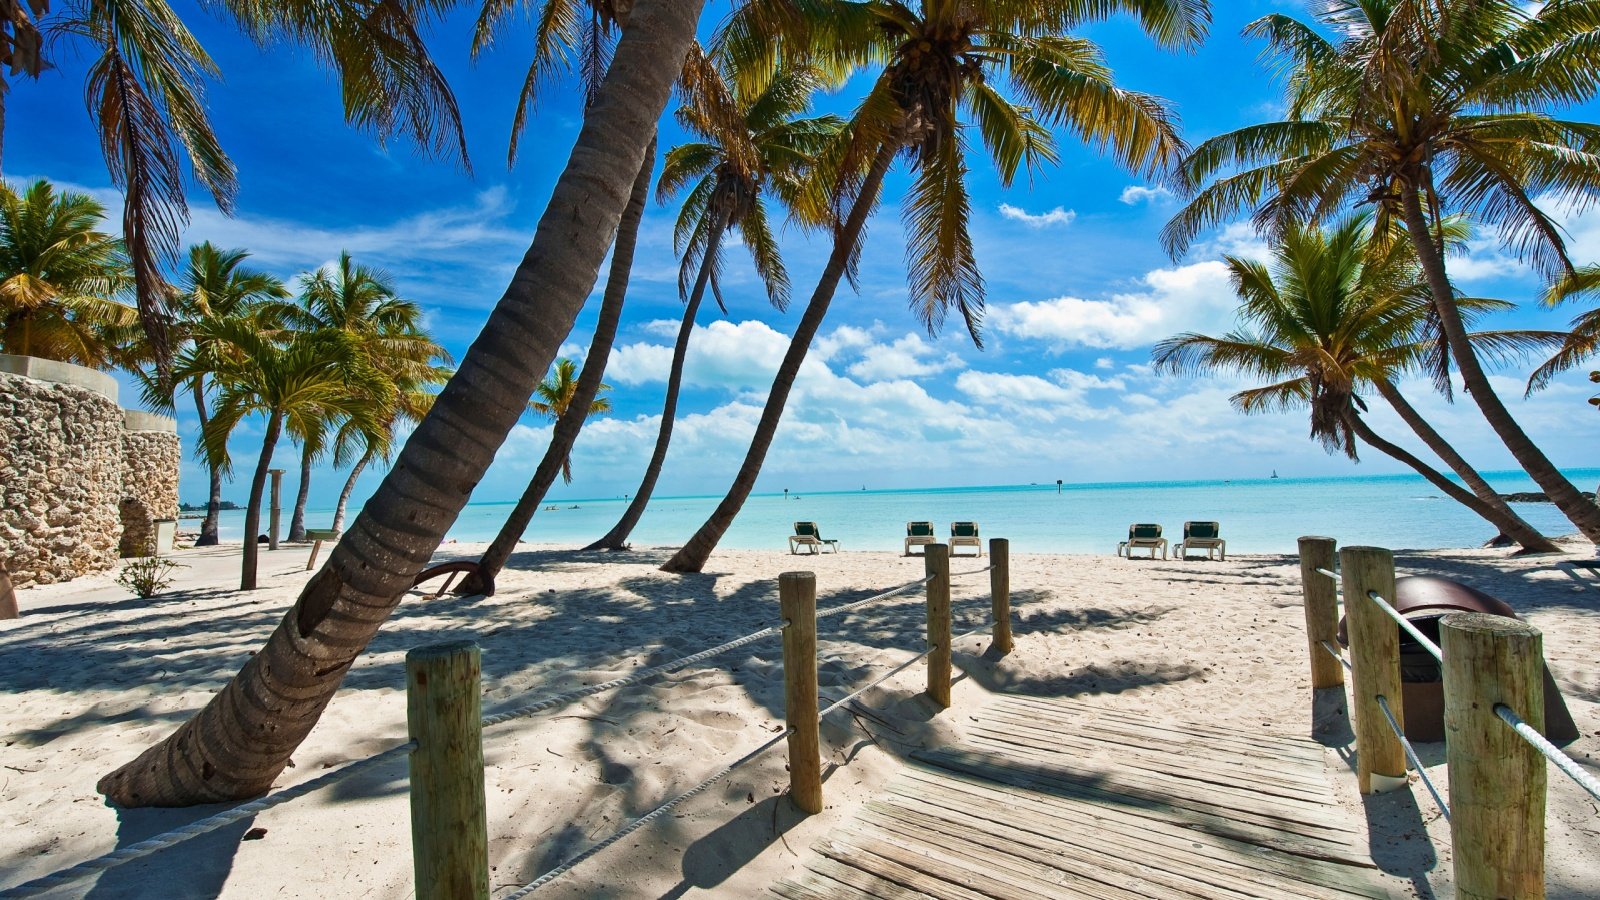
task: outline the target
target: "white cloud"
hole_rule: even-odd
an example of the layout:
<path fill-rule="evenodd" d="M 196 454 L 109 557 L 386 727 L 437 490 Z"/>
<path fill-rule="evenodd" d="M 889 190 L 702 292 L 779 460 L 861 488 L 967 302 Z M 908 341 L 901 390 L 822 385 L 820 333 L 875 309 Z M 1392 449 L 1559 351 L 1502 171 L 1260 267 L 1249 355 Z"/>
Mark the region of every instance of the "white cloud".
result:
<path fill-rule="evenodd" d="M 850 326 L 841 326 L 829 334 L 818 338 L 813 345 L 813 351 L 819 359 L 826 361 L 831 360 L 843 353 L 853 351 L 872 346 L 875 342 L 877 333 L 882 331 L 881 325 L 876 323 L 870 328 L 861 328 Z"/>
<path fill-rule="evenodd" d="M 1042 228 L 1060 225 L 1069 225 L 1076 217 L 1076 212 L 1059 206 L 1045 213 L 1031 213 L 1019 207 L 1005 203 L 999 205 L 999 211 L 1004 218 L 1021 222 L 1032 228 Z"/>
<path fill-rule="evenodd" d="M 1113 368 L 1115 364 L 1113 359 L 1109 357 L 1100 357 L 1095 360 L 1094 365 L 1096 369 L 1107 370 Z"/>
<path fill-rule="evenodd" d="M 988 316 L 994 330 L 1009 336 L 1044 342 L 1058 352 L 1074 347 L 1133 349 L 1183 331 L 1223 331 L 1232 320 L 1236 301 L 1229 284 L 1225 265 L 1218 261 L 1206 261 L 1176 268 L 1154 270 L 1142 278 L 1147 291 L 1120 293 L 1101 301 L 1068 296 L 1045 300 L 995 305 Z"/>
<path fill-rule="evenodd" d="M 848 367 L 847 371 L 852 375 L 867 382 L 912 378 L 935 374 L 962 365 L 960 357 L 954 353 L 942 352 L 915 333 L 906 335 L 890 344 L 874 344 L 866 348 L 860 360 Z"/>
<path fill-rule="evenodd" d="M 1123 189 L 1119 198 L 1122 203 L 1129 205 L 1136 205 L 1142 203 L 1153 203 L 1160 200 L 1170 199 L 1174 196 L 1172 191 L 1162 186 L 1129 185 Z"/>

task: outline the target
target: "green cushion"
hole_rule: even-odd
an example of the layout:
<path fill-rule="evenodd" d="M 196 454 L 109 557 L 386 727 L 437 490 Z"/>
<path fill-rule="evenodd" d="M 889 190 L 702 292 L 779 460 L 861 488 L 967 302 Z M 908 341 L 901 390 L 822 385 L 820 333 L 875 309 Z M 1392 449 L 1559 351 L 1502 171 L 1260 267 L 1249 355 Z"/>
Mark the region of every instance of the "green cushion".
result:
<path fill-rule="evenodd" d="M 796 522 L 794 525 L 794 532 L 796 536 L 819 537 L 818 529 L 814 522 Z"/>
<path fill-rule="evenodd" d="M 1219 535 L 1220 527 L 1219 522 L 1192 522 L 1187 524 L 1185 530 L 1185 538 L 1216 539 Z"/>
<path fill-rule="evenodd" d="M 908 524 L 908 536 L 917 537 L 930 537 L 934 536 L 934 530 L 931 522 L 913 522 Z"/>
<path fill-rule="evenodd" d="M 1129 536 L 1130 540 L 1135 539 L 1156 539 L 1161 537 L 1162 527 L 1158 524 L 1141 523 L 1130 526 Z"/>
<path fill-rule="evenodd" d="M 958 522 L 952 524 L 952 535 L 956 537 L 974 537 L 978 536 L 978 529 L 975 523 L 971 522 Z"/>

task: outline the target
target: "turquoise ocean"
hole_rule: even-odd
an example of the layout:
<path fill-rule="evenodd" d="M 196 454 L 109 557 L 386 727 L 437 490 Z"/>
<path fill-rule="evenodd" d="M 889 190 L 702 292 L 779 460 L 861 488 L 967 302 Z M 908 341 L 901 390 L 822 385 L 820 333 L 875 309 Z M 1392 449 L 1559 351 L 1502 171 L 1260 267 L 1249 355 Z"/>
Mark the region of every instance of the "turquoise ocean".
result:
<path fill-rule="evenodd" d="M 1068 553 L 1111 553 L 1132 522 L 1158 522 L 1175 542 L 1185 520 L 1219 520 L 1231 553 L 1292 552 L 1300 534 L 1332 535 L 1342 544 L 1369 544 L 1401 550 L 1477 546 L 1493 535 L 1487 524 L 1414 474 L 1377 476 L 1079 484 L 1043 484 L 891 490 L 767 493 L 752 496 L 720 545 L 740 549 L 784 549 L 794 520 L 816 521 L 824 537 L 841 541 L 844 550 L 900 550 L 907 520 L 932 520 L 939 534 L 947 534 L 951 520 L 976 520 L 984 537 L 1008 537 L 1015 552 Z M 603 535 L 621 514 L 627 502 L 619 497 L 549 501 L 558 508 L 538 512 L 524 536 L 527 541 L 580 547 Z M 630 538 L 635 546 L 680 545 L 705 519 L 721 497 L 657 497 Z M 492 540 L 511 508 L 510 502 L 486 502 L 467 505 L 447 539 L 465 542 Z M 1550 503 L 1523 503 L 1512 506 L 1532 525 L 1555 537 L 1576 531 Z M 1489 472 L 1484 475 L 1502 493 L 1537 491 L 1525 473 Z M 223 540 L 238 540 L 242 532 L 243 512 L 227 512 L 221 523 Z M 1576 469 L 1565 472 L 1582 490 L 1594 488 L 1600 469 Z M 307 512 L 311 528 L 331 524 L 332 509 L 312 509 Z"/>

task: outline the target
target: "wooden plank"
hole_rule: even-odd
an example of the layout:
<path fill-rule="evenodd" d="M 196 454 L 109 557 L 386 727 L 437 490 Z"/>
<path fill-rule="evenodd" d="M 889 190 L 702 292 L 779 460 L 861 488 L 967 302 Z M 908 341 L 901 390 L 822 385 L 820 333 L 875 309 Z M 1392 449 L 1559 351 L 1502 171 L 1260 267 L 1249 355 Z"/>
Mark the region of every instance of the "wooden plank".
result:
<path fill-rule="evenodd" d="M 1138 889 L 1139 885 L 1120 873 L 1091 866 L 1072 865 L 1066 858 L 1044 860 L 992 835 L 978 836 L 969 833 L 956 837 L 958 830 L 911 816 L 880 803 L 875 809 L 863 809 L 852 827 L 864 833 L 888 839 L 898 844 L 935 848 L 948 854 L 960 865 L 993 875 L 1001 875 L 1031 886 L 1041 882 L 1045 894 L 1066 883 L 1095 900 L 1146 900 L 1149 894 Z"/>
<path fill-rule="evenodd" d="M 984 865 L 942 848 L 919 844 L 902 836 L 863 827 L 859 822 L 851 822 L 845 829 L 850 843 L 861 850 L 898 863 L 945 882 L 966 886 L 993 900 L 1047 900 L 1067 896 L 1084 900 L 1125 900 L 1094 893 L 1083 893 L 1070 890 L 1066 884 L 1044 883 L 1015 874 L 993 860 Z"/>
<path fill-rule="evenodd" d="M 1017 752 L 1026 755 L 1045 755 L 1061 761 L 1081 765 L 1107 765 L 1129 774 L 1168 776 L 1204 783 L 1212 788 L 1246 792 L 1253 797 L 1268 797 L 1280 802 L 1306 804 L 1324 808 L 1328 806 L 1331 789 L 1325 780 L 1318 790 L 1286 784 L 1286 779 L 1275 782 L 1276 773 L 1265 773 L 1237 761 L 1200 762 L 1193 758 L 1170 753 L 1143 755 L 1085 741 L 1080 743 L 1059 739 L 1038 738 L 1017 734 L 1007 736 L 987 729 L 972 729 L 966 743 L 998 751 Z"/>
<path fill-rule="evenodd" d="M 1139 900 L 1157 895 L 1195 897 L 1205 900 L 1233 900 L 1251 896 L 1241 892 L 1218 889 L 1195 880 L 1148 867 L 1142 872 L 1137 865 L 1119 865 L 1122 861 L 1085 853 L 1070 844 L 1045 840 L 1039 835 L 991 821 L 975 820 L 960 815 L 958 809 L 941 816 L 937 811 L 920 812 L 903 805 L 872 801 L 863 809 L 862 818 L 888 828 L 896 825 L 915 835 L 939 834 L 950 840 L 1009 854 L 1034 863 L 1118 887 Z"/>
<path fill-rule="evenodd" d="M 1328 766 L 1326 757 L 1319 744 L 1314 756 L 1286 756 L 1266 748 L 1258 748 L 1251 752 L 1232 752 L 1200 739 L 1183 742 L 1135 729 L 1109 729 L 1090 724 L 1080 727 L 1058 723 L 1041 724 L 1003 711 L 986 711 L 981 719 L 973 717 L 974 729 L 1023 735 L 1040 740 L 1073 742 L 1078 745 L 1100 746 L 1105 745 L 1115 746 L 1121 750 L 1156 757 L 1182 756 L 1195 761 L 1214 760 L 1219 752 L 1228 760 L 1236 762 L 1249 761 L 1253 770 L 1283 777 L 1297 784 L 1320 786 L 1326 784 Z M 1191 748 L 1200 752 L 1186 753 Z"/>
<path fill-rule="evenodd" d="M 1137 740 L 1150 748 L 1195 747 L 1214 752 L 1221 750 L 1247 755 L 1290 760 L 1302 764 L 1325 763 L 1325 748 L 1310 739 L 1290 741 L 1235 731 L 1211 729 L 1201 725 L 1190 725 L 1153 719 L 1143 721 L 1112 715 L 1086 714 L 1082 711 L 1062 712 L 1050 717 L 1048 710 L 1035 710 L 999 704 L 982 712 L 986 718 L 1009 721 L 1050 732 L 1076 734 L 1113 733 Z"/>
<path fill-rule="evenodd" d="M 814 849 L 835 860 L 854 866 L 938 900 L 991 900 L 998 897 L 1004 900 L 1034 900 L 1032 896 L 1018 897 L 1016 892 L 988 893 L 977 889 L 977 878 L 967 882 L 967 873 L 949 871 L 949 867 L 930 860 L 921 859 L 893 848 L 882 848 L 886 853 L 876 853 L 865 847 L 856 846 L 857 838 L 839 839 L 831 837 L 815 844 Z M 929 873 L 929 869 L 950 877 Z"/>
<path fill-rule="evenodd" d="M 1118 805 L 1152 818 L 1172 817 L 1186 820 L 1209 831 L 1227 834 L 1244 833 L 1265 840 L 1283 839 L 1305 846 L 1308 854 L 1320 848 L 1338 858 L 1350 858 L 1365 852 L 1354 848 L 1345 831 L 1331 838 L 1320 824 L 1299 822 L 1239 809 L 1222 810 L 1201 801 L 1180 797 L 1168 797 L 1153 791 L 1134 793 L 1127 786 L 1120 789 L 1097 785 L 1052 772 L 1037 764 L 951 748 L 914 753 L 916 758 L 944 767 L 1016 786 Z"/>
<path fill-rule="evenodd" d="M 1038 720 L 1058 724 L 1115 726 L 1172 733 L 1182 737 L 1199 737 L 1231 744 L 1238 744 L 1247 749 L 1255 747 L 1269 747 L 1293 753 L 1320 750 L 1322 746 L 1309 738 L 1273 732 L 1268 730 L 1248 731 L 1201 721 L 1184 721 L 1141 714 L 1134 714 L 1115 708 L 1073 703 L 1044 701 L 1033 698 L 1019 698 L 1014 695 L 1005 695 L 985 710 L 1008 710 L 1032 715 Z"/>
<path fill-rule="evenodd" d="M 877 900 L 925 900 L 929 895 L 852 865 L 823 856 L 816 859 L 812 866 L 813 871 L 821 880 L 839 885 L 841 897 L 855 896 Z"/>
<path fill-rule="evenodd" d="M 1287 887 L 1305 882 L 1309 874 L 1330 873 L 1318 882 L 1340 887 L 1351 880 L 1344 865 L 1279 854 L 1259 845 L 1202 832 L 1173 823 L 1148 819 L 1090 804 L 1051 801 L 1040 796 L 1006 790 L 1001 786 L 919 771 L 893 781 L 888 787 L 892 802 L 926 805 L 936 809 L 1003 818 L 1059 840 L 1079 845 L 1110 858 L 1162 860 L 1176 866 L 1193 866 L 1195 876 L 1205 879 L 1224 878 L 1224 883 L 1239 884 L 1225 876 Z M 1386 887 L 1362 887 L 1360 882 L 1348 888 L 1363 897 L 1389 897 Z M 1358 879 L 1366 873 L 1359 869 L 1349 874 Z"/>

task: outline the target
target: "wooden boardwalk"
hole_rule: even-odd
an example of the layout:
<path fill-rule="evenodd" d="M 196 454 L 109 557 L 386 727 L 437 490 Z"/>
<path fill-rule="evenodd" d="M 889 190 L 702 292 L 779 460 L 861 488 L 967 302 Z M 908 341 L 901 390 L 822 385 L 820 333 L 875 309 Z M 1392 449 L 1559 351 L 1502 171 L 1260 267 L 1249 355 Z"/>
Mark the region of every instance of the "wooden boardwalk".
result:
<path fill-rule="evenodd" d="M 1409 896 L 1404 881 L 1378 872 L 1367 853 L 1364 826 L 1332 801 L 1323 748 L 1311 740 L 1232 730 L 1214 725 L 1172 725 L 1070 701 L 1003 696 L 971 717 L 965 743 L 923 753 L 852 821 L 815 844 L 805 874 L 771 889 L 786 900 L 937 898 L 944 900 L 1079 898 L 1106 900 Z"/>

